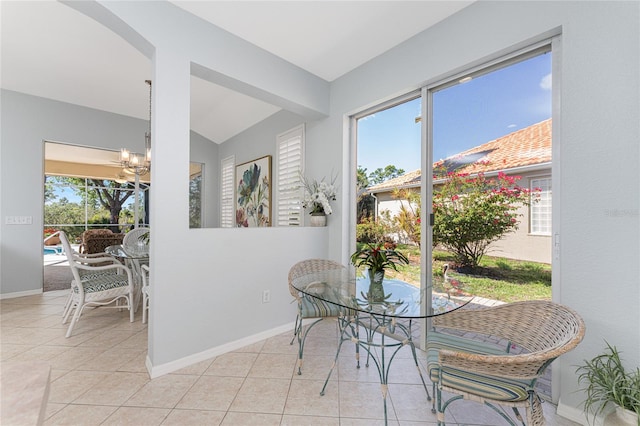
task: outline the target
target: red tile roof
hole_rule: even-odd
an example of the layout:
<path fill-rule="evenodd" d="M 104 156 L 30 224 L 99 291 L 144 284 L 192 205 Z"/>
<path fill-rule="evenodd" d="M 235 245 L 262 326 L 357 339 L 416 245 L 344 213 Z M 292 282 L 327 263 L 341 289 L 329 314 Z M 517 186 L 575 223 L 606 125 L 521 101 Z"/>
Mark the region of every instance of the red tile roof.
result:
<path fill-rule="evenodd" d="M 552 154 L 552 120 L 548 119 L 531 126 L 527 127 L 440 161 L 434 163 L 434 169 L 444 166 L 448 170 L 456 170 L 460 172 L 472 174 L 502 171 L 519 167 L 529 166 L 551 162 Z M 369 192 L 382 192 L 386 189 L 419 185 L 421 173 L 419 169 L 369 188 Z"/>

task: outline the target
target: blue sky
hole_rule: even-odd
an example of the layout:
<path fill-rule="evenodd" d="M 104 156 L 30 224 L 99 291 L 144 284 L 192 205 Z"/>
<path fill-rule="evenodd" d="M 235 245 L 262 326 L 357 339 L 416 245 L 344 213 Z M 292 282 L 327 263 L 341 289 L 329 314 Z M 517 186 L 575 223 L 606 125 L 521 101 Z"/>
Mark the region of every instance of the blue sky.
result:
<path fill-rule="evenodd" d="M 467 82 L 434 93 L 434 148 L 434 159 L 442 159 L 544 120 L 551 117 L 551 53 L 547 53 L 476 78 Z M 420 168 L 420 123 L 415 123 L 415 118 L 420 116 L 421 100 L 417 99 L 361 119 L 358 123 L 358 164 L 370 172 L 388 165 L 393 165 L 408 172 Z"/>

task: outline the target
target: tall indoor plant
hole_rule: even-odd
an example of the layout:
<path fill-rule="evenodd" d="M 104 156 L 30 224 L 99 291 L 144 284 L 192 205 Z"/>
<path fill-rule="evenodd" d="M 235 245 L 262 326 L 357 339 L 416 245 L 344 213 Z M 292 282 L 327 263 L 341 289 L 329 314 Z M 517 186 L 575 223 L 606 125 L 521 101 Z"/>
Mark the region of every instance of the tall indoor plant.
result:
<path fill-rule="evenodd" d="M 619 418 L 626 418 L 630 425 L 640 426 L 640 368 L 636 367 L 635 371 L 627 372 L 621 360 L 619 351 L 613 346 L 606 342 L 607 346 L 604 352 L 589 360 L 585 360 L 577 369 L 579 383 L 587 385 L 582 389 L 586 392 L 584 408 L 587 415 L 592 411 L 594 416 L 603 412 L 608 404 L 614 404 Z"/>
<path fill-rule="evenodd" d="M 366 267 L 368 276 L 370 281 L 369 291 L 367 296 L 369 301 L 378 302 L 385 300 L 383 284 L 386 269 L 390 268 L 397 271 L 397 264 L 409 264 L 408 258 L 402 253 L 395 250 L 395 246 L 388 243 L 367 243 L 359 247 L 351 256 L 351 263 L 357 267 Z"/>

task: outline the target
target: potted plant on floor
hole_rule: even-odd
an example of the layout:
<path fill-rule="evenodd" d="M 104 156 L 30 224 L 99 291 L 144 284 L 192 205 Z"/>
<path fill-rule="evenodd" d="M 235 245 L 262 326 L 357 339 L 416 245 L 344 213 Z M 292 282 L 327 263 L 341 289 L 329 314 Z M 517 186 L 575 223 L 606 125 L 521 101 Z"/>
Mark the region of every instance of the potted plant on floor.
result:
<path fill-rule="evenodd" d="M 577 369 L 579 383 L 583 383 L 587 386 L 581 389 L 586 392 L 586 399 L 584 403 L 584 408 L 587 415 L 592 411 L 594 416 L 602 413 L 607 405 L 612 404 L 616 407 L 616 414 L 619 419 L 633 426 L 640 426 L 640 366 L 635 371 L 627 372 L 621 360 L 619 350 L 605 341 L 607 347 L 603 353 L 596 356 L 590 360 L 586 360 Z"/>
<path fill-rule="evenodd" d="M 385 300 L 383 284 L 386 269 L 390 268 L 397 271 L 397 264 L 409 264 L 408 258 L 400 252 L 395 250 L 395 245 L 391 243 L 378 243 L 370 244 L 368 243 L 363 245 L 351 255 L 351 263 L 357 267 L 366 267 L 368 276 L 370 281 L 369 291 L 366 297 L 369 302 L 381 302 Z"/>

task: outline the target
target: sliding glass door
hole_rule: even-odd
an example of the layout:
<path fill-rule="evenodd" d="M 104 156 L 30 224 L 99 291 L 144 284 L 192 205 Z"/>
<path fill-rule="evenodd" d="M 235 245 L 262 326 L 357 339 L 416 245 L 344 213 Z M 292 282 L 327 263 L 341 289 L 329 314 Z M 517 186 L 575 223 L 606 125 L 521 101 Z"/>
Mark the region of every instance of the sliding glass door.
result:
<path fill-rule="evenodd" d="M 425 301 L 431 300 L 431 283 L 442 283 L 451 298 L 458 294 L 477 294 L 496 303 L 537 298 L 551 299 L 552 223 L 552 147 L 551 44 L 538 46 L 455 76 L 357 114 L 352 119 L 356 164 L 354 221 L 356 241 L 351 247 L 368 242 L 388 243 L 396 246 L 409 257 L 411 264 L 390 275 L 425 290 Z M 423 309 L 426 313 L 430 304 L 424 303 Z"/>

